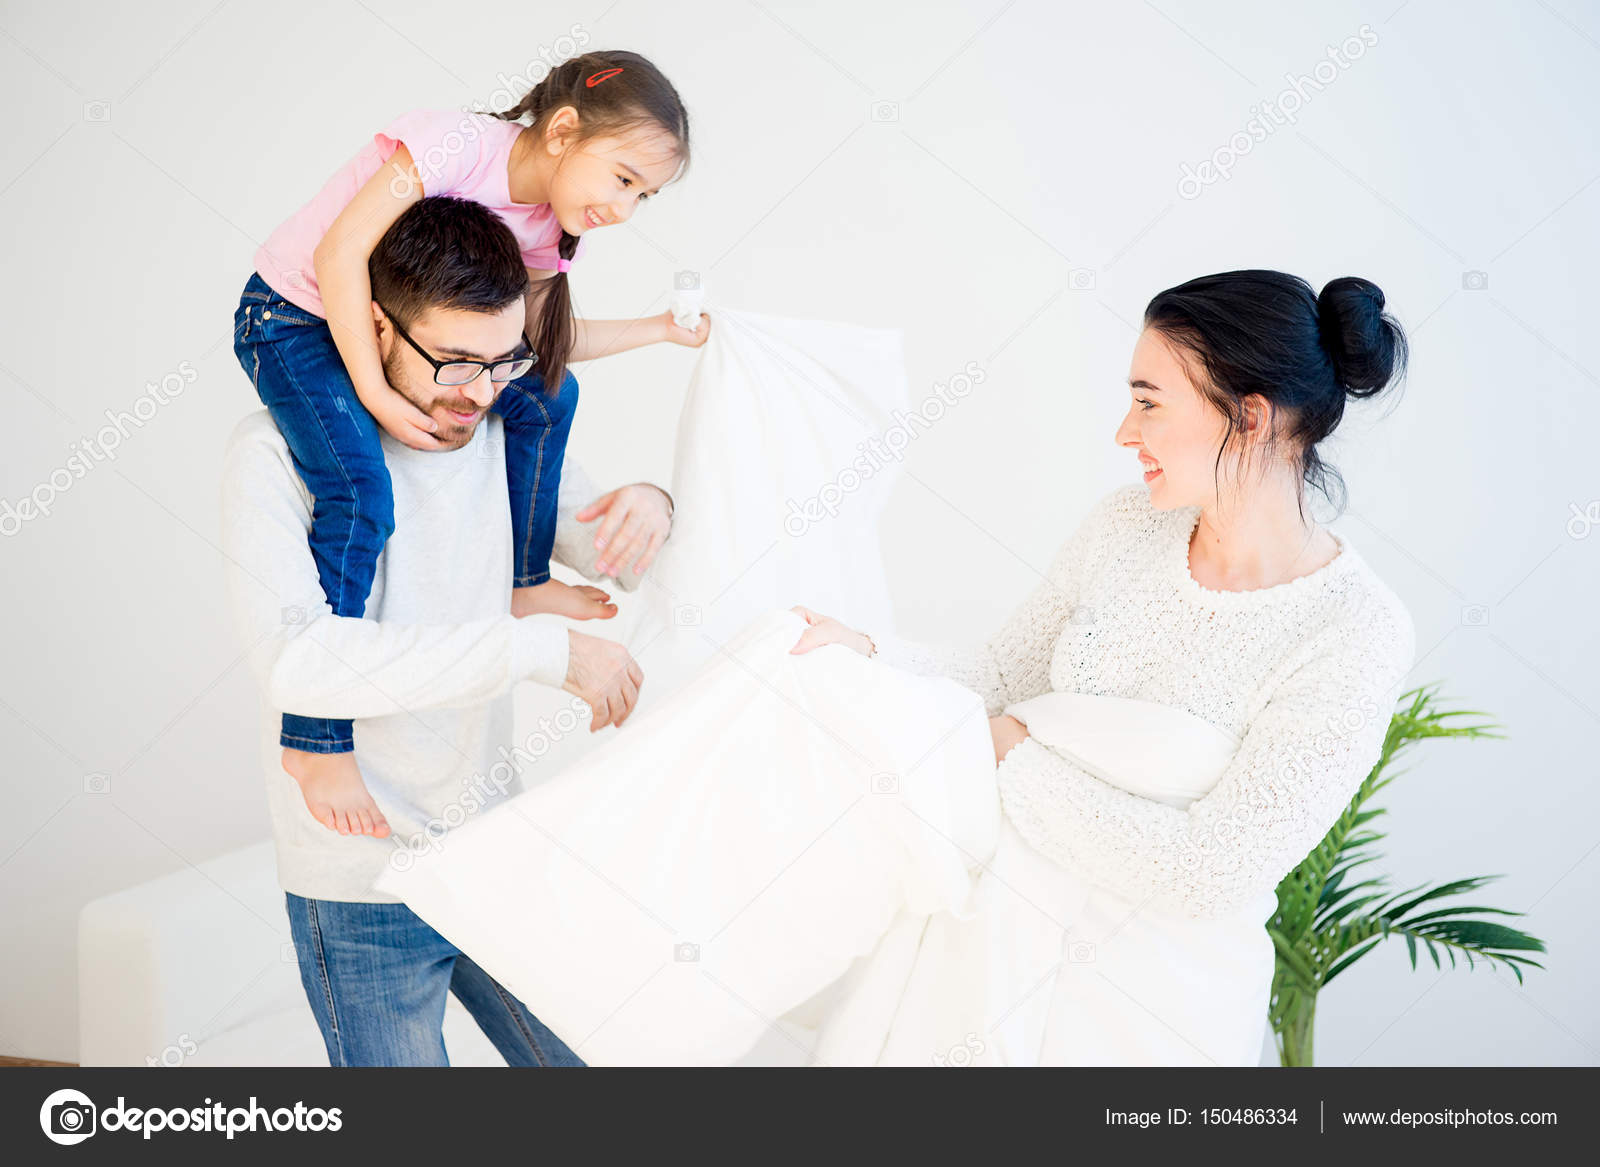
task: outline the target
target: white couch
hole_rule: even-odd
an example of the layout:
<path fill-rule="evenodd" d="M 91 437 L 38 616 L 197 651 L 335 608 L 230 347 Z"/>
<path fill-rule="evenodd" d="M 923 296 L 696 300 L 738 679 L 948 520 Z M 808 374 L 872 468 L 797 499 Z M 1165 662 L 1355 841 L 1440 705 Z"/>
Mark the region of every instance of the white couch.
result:
<path fill-rule="evenodd" d="M 79 966 L 80 1062 L 85 1065 L 327 1065 L 321 1036 L 302 989 L 270 840 L 93 901 L 82 910 L 79 922 Z M 447 1008 L 444 1026 L 447 1048 L 454 1064 L 488 1065 L 505 1063 L 453 996 Z"/>

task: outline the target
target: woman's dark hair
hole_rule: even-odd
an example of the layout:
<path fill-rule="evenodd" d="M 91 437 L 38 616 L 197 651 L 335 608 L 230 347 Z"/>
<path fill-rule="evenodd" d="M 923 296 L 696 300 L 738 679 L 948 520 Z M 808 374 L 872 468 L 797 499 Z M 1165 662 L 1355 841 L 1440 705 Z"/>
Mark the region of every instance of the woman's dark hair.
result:
<path fill-rule="evenodd" d="M 1157 294 L 1146 307 L 1145 323 L 1199 364 L 1192 372 L 1198 388 L 1227 419 L 1228 427 L 1217 457 L 1218 472 L 1229 443 L 1244 429 L 1246 396 L 1260 395 L 1271 407 L 1266 451 L 1288 444 L 1302 483 L 1323 494 L 1339 510 L 1347 494 L 1340 473 L 1321 459 L 1315 447 L 1340 424 L 1347 398 L 1368 399 L 1404 374 L 1409 349 L 1401 326 L 1384 311 L 1385 296 L 1374 283 L 1354 276 L 1330 281 L 1318 296 L 1304 279 L 1272 270 L 1243 270 L 1200 277 Z"/>
<path fill-rule="evenodd" d="M 480 202 L 448 196 L 428 196 L 409 206 L 385 232 L 369 257 L 368 269 L 372 298 L 403 328 L 408 328 L 425 311 L 434 307 L 496 313 L 521 298 L 528 291 L 529 279 L 516 238 L 501 217 Z"/>
<path fill-rule="evenodd" d="M 496 116 L 530 125 L 540 140 L 552 115 L 566 105 L 576 108 L 579 124 L 568 139 L 571 148 L 599 138 L 621 137 L 640 129 L 659 129 L 674 139 L 681 178 L 689 161 L 688 114 L 675 88 L 649 60 L 636 53 L 624 51 L 594 51 L 575 56 L 557 66 L 516 104 Z M 539 320 L 530 336 L 547 392 L 553 394 L 560 390 L 575 339 L 572 306 L 566 273 L 558 273 L 538 286 L 543 298 Z M 570 260 L 579 238 L 563 230 L 557 254 Z M 611 70 L 620 70 L 591 85 L 587 81 Z"/>

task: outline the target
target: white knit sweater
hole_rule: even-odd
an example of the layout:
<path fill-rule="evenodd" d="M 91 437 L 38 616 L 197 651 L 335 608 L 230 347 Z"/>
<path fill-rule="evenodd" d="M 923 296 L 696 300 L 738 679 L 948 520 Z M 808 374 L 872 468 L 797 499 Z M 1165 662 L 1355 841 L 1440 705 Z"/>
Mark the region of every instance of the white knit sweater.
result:
<path fill-rule="evenodd" d="M 1410 615 L 1345 538 L 1335 535 L 1341 550 L 1326 566 L 1283 585 L 1243 592 L 1216 591 L 1199 586 L 1188 570 L 1188 547 L 1200 508 L 1154 509 L 1143 484 L 1117 489 L 1098 504 L 1056 556 L 1046 579 L 985 646 L 958 651 L 881 637 L 879 651 L 891 663 L 919 672 L 945 675 L 981 694 L 991 714 L 1048 690 L 1137 698 L 1183 709 L 1240 738 L 1239 750 L 1213 790 L 1183 810 L 1134 795 L 1093 777 L 1031 737 L 1009 750 L 996 776 L 1005 811 L 1021 835 L 1039 851 L 1094 883 L 1157 910 L 1204 918 L 1236 912 L 1273 888 L 1322 839 L 1379 756 L 1390 716 L 1415 653 Z"/>

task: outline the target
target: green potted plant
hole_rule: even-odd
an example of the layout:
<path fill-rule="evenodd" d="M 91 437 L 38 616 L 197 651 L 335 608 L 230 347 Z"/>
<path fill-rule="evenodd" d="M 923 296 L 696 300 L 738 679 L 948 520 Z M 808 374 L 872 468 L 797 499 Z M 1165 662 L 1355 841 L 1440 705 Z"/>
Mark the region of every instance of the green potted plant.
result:
<path fill-rule="evenodd" d="M 1313 1065 L 1313 1033 L 1318 993 L 1324 986 L 1391 935 L 1404 936 L 1414 970 L 1420 943 L 1439 968 L 1441 948 L 1454 966 L 1459 953 L 1472 968 L 1478 959 L 1503 962 L 1522 981 L 1521 965 L 1544 967 L 1524 953 L 1546 951 L 1543 942 L 1515 928 L 1476 916 L 1517 916 L 1523 913 L 1481 906 L 1438 906 L 1438 901 L 1476 891 L 1499 876 L 1481 876 L 1390 894 L 1384 877 L 1352 881 L 1351 872 L 1381 856 L 1372 849 L 1385 835 L 1368 824 L 1386 811 L 1365 804 L 1399 775 L 1389 766 L 1416 743 L 1429 738 L 1503 737 L 1491 723 L 1461 723 L 1458 719 L 1484 717 L 1476 711 L 1440 710 L 1436 705 L 1437 685 L 1417 688 L 1401 696 L 1388 728 L 1382 754 L 1331 831 L 1277 887 L 1278 907 L 1267 926 L 1277 953 L 1269 1016 L 1282 1066 Z"/>

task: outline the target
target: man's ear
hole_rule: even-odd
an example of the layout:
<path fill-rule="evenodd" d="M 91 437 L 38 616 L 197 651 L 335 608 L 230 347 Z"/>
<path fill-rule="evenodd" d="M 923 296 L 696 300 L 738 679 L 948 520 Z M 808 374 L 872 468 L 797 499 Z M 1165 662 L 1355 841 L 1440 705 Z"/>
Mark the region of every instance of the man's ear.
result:
<path fill-rule="evenodd" d="M 396 342 L 392 332 L 393 324 L 375 300 L 371 304 L 374 327 L 378 342 L 378 355 L 382 358 Z"/>

